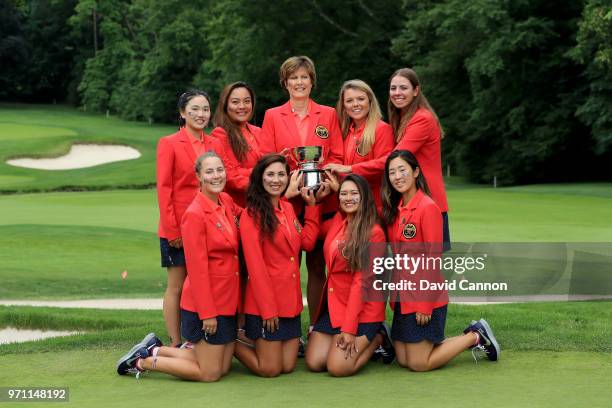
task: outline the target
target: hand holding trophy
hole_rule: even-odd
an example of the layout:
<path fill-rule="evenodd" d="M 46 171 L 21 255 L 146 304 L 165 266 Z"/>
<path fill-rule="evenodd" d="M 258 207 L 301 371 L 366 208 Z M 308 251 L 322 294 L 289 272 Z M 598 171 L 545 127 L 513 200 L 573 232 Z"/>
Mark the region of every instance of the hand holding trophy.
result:
<path fill-rule="evenodd" d="M 324 161 L 324 146 L 302 146 L 300 147 L 296 147 L 291 150 L 292 156 L 298 165 L 300 172 L 303 176 L 303 186 L 312 190 L 315 194 L 321 186 L 323 179 L 322 175 L 323 170 L 319 168 L 319 164 Z"/>

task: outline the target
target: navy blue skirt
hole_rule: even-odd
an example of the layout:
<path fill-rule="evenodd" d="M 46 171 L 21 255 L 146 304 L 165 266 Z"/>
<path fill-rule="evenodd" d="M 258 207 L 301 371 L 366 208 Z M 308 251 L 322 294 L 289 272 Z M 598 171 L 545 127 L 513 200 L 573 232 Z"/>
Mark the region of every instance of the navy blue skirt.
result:
<path fill-rule="evenodd" d="M 162 267 L 169 267 L 182 266 L 186 265 L 185 257 L 183 248 L 175 248 L 170 246 L 168 240 L 165 238 L 160 238 L 160 242 L 161 264 Z"/>
<path fill-rule="evenodd" d="M 246 314 L 245 317 L 245 334 L 249 339 L 254 340 L 261 338 L 270 341 L 283 341 L 301 337 L 301 316 L 299 315 L 292 318 L 279 318 L 279 328 L 273 333 L 272 333 L 264 329 L 262 317 L 256 315 Z"/>
<path fill-rule="evenodd" d="M 332 335 L 340 334 L 341 332 L 340 327 L 336 328 L 332 327 L 332 324 L 330 318 L 329 312 L 327 309 L 320 317 L 315 324 L 312 331 L 322 332 L 321 333 Z M 382 322 L 376 322 L 372 323 L 358 323 L 357 337 L 365 335 L 370 343 L 378 332 L 379 333 L 382 327 Z"/>
<path fill-rule="evenodd" d="M 417 343 L 423 340 L 427 340 L 435 344 L 441 343 L 444 339 L 444 334 L 447 309 L 447 305 L 433 309 L 431 319 L 427 325 L 421 326 L 416 324 L 416 313 L 402 314 L 400 307 L 400 302 L 396 302 L 395 305 L 391 333 L 392 340 L 407 343 Z"/>
<path fill-rule="evenodd" d="M 201 340 L 214 345 L 223 345 L 233 342 L 236 338 L 237 327 L 236 316 L 217 316 L 217 332 L 213 335 L 205 333 L 202 329 L 202 322 L 197 313 L 181 309 L 181 333 L 182 337 L 193 343 L 197 343 Z"/>

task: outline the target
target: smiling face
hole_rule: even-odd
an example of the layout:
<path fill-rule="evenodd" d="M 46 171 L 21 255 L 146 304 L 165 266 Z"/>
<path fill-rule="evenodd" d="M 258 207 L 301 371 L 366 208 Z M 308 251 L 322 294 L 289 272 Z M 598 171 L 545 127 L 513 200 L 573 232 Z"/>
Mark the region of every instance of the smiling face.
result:
<path fill-rule="evenodd" d="M 209 197 L 218 195 L 224 189 L 226 182 L 226 174 L 224 165 L 220 158 L 216 157 L 207 157 L 202 161 L 200 171 L 197 175 L 200 182 L 200 191 Z"/>
<path fill-rule="evenodd" d="M 251 95 L 247 88 L 243 87 L 237 87 L 231 91 L 228 97 L 227 106 L 227 113 L 230 119 L 234 122 L 242 125 L 249 121 L 253 112 L 253 103 Z"/>
<path fill-rule="evenodd" d="M 370 106 L 370 102 L 367 94 L 363 91 L 357 89 L 349 88 L 345 90 L 343 97 L 343 104 L 346 114 L 357 124 L 363 123 L 368 117 Z"/>
<path fill-rule="evenodd" d="M 418 95 L 419 87 L 413 87 L 412 83 L 405 77 L 400 75 L 396 75 L 391 80 L 389 91 L 389 96 L 392 104 L 398 109 L 402 109 L 410 105 L 415 97 Z"/>
<path fill-rule="evenodd" d="M 181 117 L 185 120 L 185 126 L 189 128 L 190 130 L 198 132 L 203 130 L 207 126 L 211 116 L 211 111 L 208 99 L 203 96 L 199 95 L 190 99 L 184 109 L 180 113 Z"/>
<path fill-rule="evenodd" d="M 349 180 L 342 183 L 340 187 L 339 194 L 339 202 L 340 208 L 345 214 L 349 215 L 353 215 L 359 210 L 361 203 L 361 195 L 358 187 L 356 183 L 350 180 Z"/>
<path fill-rule="evenodd" d="M 418 176 L 420 171 L 418 167 L 413 170 L 409 163 L 400 157 L 396 157 L 389 162 L 388 175 L 391 186 L 397 191 L 403 195 L 413 195 L 417 191 L 416 183 L 416 179 Z"/>
<path fill-rule="evenodd" d="M 312 88 L 312 80 L 306 68 L 302 66 L 295 71 L 291 73 L 288 77 L 285 85 L 291 99 L 295 100 L 299 100 L 308 99 L 310 95 Z"/>
<path fill-rule="evenodd" d="M 271 197 L 280 197 L 284 191 L 288 184 L 289 178 L 285 164 L 279 162 L 275 162 L 266 167 L 263 173 L 262 179 L 262 183 L 265 190 Z"/>

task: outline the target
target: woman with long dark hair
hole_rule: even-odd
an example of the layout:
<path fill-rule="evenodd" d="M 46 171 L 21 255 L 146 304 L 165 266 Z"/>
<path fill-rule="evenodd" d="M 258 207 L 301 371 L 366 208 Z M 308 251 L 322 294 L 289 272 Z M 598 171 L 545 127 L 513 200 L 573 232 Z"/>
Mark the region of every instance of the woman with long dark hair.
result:
<path fill-rule="evenodd" d="M 226 191 L 238 205 L 244 207 L 246 203 L 246 192 L 251 171 L 262 155 L 259 148 L 261 129 L 249 123 L 253 116 L 255 107 L 255 94 L 253 90 L 247 83 L 240 81 L 226 85 L 221 93 L 213 121 L 217 127 L 211 132 L 211 136 L 215 137 L 221 141 L 227 157 L 227 166 L 234 169 L 233 182 L 227 186 Z"/>
<path fill-rule="evenodd" d="M 346 376 L 353 375 L 368 362 L 378 347 L 382 345 L 387 346 L 390 355 L 393 350 L 384 325 L 386 305 L 383 298 L 376 298 L 373 292 L 366 289 L 372 285 L 372 269 L 369 261 L 375 253 L 384 254 L 385 242 L 385 234 L 378 222 L 376 206 L 366 180 L 361 176 L 350 174 L 344 178 L 338 189 L 338 196 L 340 212 L 335 216 L 324 243 L 324 253 L 328 272 L 328 276 L 314 321 L 313 331 L 310 336 L 306 353 L 306 364 L 311 371 L 327 371 L 334 376 Z M 392 356 L 387 362 L 393 361 Z M 365 293 L 372 295 L 371 299 Z"/>
<path fill-rule="evenodd" d="M 244 305 L 246 337 L 254 342 L 254 348 L 242 342 L 237 342 L 235 356 L 255 374 L 266 377 L 272 377 L 293 371 L 296 363 L 301 327 L 300 314 L 303 308 L 300 280 L 300 266 L 299 257 L 301 250 L 311 250 L 316 243 L 320 216 L 314 193 L 305 187 L 300 193 L 306 203 L 304 226 L 300 223 L 290 203 L 282 198 L 288 188 L 296 192 L 301 179 L 296 171 L 291 177 L 285 156 L 273 154 L 262 157 L 252 170 L 247 196 L 247 206 L 240 220 L 240 231 L 248 275 Z"/>
<path fill-rule="evenodd" d="M 394 313 L 391 335 L 396 351 L 398 363 L 402 366 L 414 371 L 429 371 L 444 365 L 463 351 L 471 348 L 484 351 L 492 362 L 499 358 L 500 348 L 487 322 L 483 319 L 468 326 L 463 335 L 444 339 L 444 332 L 448 300 L 448 291 L 419 291 L 417 286 L 417 290 L 397 291 L 392 294 L 391 303 Z M 429 195 L 429 188 L 415 155 L 406 150 L 395 150 L 387 158 L 381 194 L 383 202 L 382 217 L 387 226 L 387 235 L 395 253 L 402 253 L 414 256 L 435 256 L 440 255 L 443 243 L 442 226 L 442 215 L 438 206 Z M 395 274 L 395 281 L 400 282 L 412 276 L 441 280 L 441 271 L 420 269 L 418 271 Z"/>

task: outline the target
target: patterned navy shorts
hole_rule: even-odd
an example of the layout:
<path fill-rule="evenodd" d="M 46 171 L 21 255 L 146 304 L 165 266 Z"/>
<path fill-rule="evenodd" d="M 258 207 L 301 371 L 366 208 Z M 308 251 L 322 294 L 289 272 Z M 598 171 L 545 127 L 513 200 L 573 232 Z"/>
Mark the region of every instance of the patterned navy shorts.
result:
<path fill-rule="evenodd" d="M 273 334 L 263 328 L 263 322 L 261 317 L 256 315 L 246 314 L 245 317 L 245 333 L 248 338 L 252 340 L 256 340 L 260 338 L 271 341 L 283 341 L 301 337 L 301 315 L 291 318 L 279 318 L 279 328 Z"/>
<path fill-rule="evenodd" d="M 340 328 L 333 328 L 331 322 L 329 312 L 327 309 L 320 317 L 315 324 L 312 331 L 322 332 L 321 333 L 332 335 L 340 334 L 341 332 Z M 382 322 L 377 322 L 373 323 L 358 323 L 357 337 L 365 335 L 370 343 L 376 335 L 376 334 L 380 332 L 382 326 Z"/>
<path fill-rule="evenodd" d="M 417 343 L 423 340 L 427 340 L 435 344 L 441 343 L 444 339 L 444 333 L 447 310 L 447 305 L 434 309 L 429 324 L 422 326 L 416 324 L 416 313 L 402 314 L 400 307 L 400 302 L 396 302 L 395 306 L 391 332 L 391 336 L 392 340 L 408 343 Z"/>
<path fill-rule="evenodd" d="M 202 329 L 202 322 L 197 313 L 181 309 L 181 333 L 182 337 L 193 343 L 197 343 L 201 340 L 214 345 L 222 345 L 233 342 L 236 338 L 237 325 L 236 320 L 236 316 L 217 316 L 217 331 L 214 335 L 206 334 Z"/>
<path fill-rule="evenodd" d="M 168 240 L 165 238 L 160 238 L 161 267 L 167 267 L 182 266 L 186 265 L 185 257 L 183 248 L 175 248 L 170 246 Z"/>

